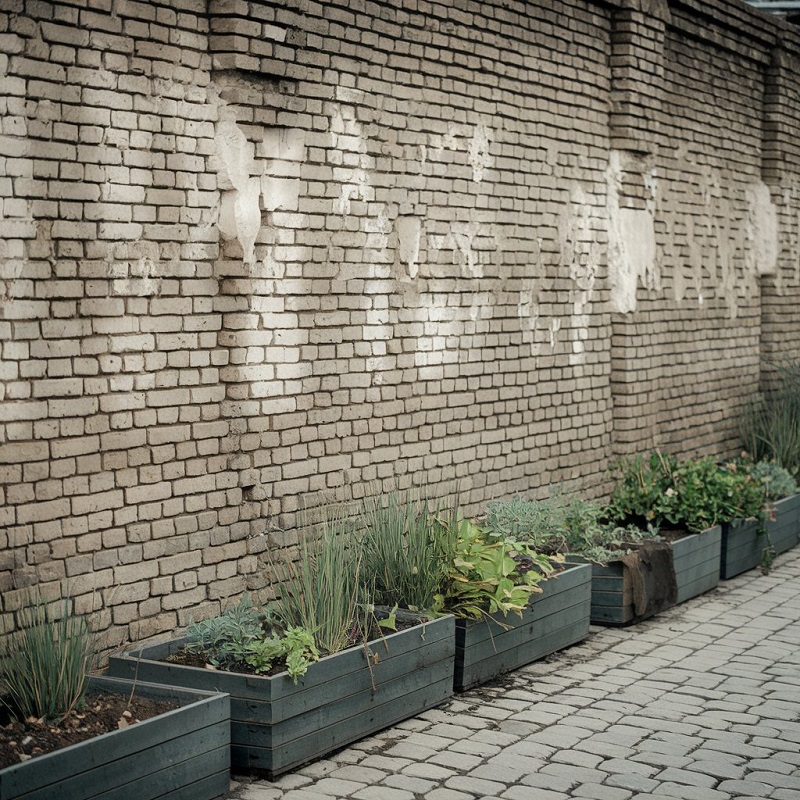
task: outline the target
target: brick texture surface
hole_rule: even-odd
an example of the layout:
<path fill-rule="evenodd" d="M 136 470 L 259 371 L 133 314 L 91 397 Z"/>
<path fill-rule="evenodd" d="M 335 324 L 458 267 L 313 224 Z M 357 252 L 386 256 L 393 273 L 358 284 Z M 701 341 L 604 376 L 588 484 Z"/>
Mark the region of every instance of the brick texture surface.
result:
<path fill-rule="evenodd" d="M 726 2 L 403 2 L 182 0 L 76 3 L 7 1 L 0 12 L 0 633 L 11 631 L 28 587 L 38 584 L 48 598 L 70 591 L 95 616 L 106 647 L 164 632 L 222 608 L 247 589 L 268 597 L 260 556 L 269 548 L 292 546 L 300 508 L 397 484 L 444 492 L 458 485 L 468 513 L 494 497 L 562 491 L 602 496 L 610 457 L 655 446 L 686 452 L 735 452 L 737 410 L 759 389 L 765 362 L 796 354 L 800 343 L 800 92 L 798 36 L 784 24 Z"/>

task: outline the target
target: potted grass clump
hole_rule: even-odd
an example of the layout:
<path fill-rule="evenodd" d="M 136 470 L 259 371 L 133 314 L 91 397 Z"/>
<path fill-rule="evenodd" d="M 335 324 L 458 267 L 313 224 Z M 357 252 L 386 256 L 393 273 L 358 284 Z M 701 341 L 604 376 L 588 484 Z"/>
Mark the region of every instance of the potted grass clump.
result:
<path fill-rule="evenodd" d="M 641 456 L 616 463 L 615 470 L 617 480 L 608 510 L 609 517 L 618 522 L 646 523 L 658 529 L 672 545 L 679 603 L 715 587 L 726 572 L 722 555 L 729 533 L 746 520 L 755 520 L 756 529 L 763 519 L 763 498 L 761 486 L 748 472 L 735 462 L 719 463 L 712 457 L 681 460 L 671 455 L 655 452 L 646 458 Z"/>
<path fill-rule="evenodd" d="M 721 577 L 726 580 L 758 566 L 765 572 L 769 571 L 775 556 L 797 545 L 800 525 L 800 498 L 796 482 L 788 471 L 774 463 L 762 461 L 754 464 L 744 461 L 733 466 L 736 470 L 750 479 L 754 498 L 749 509 L 723 526 L 721 565 Z"/>
<path fill-rule="evenodd" d="M 599 624 L 626 624 L 650 616 L 675 602 L 670 580 L 671 560 L 666 558 L 658 533 L 651 528 L 621 527 L 610 523 L 603 518 L 604 509 L 598 504 L 577 499 L 557 498 L 539 501 L 515 497 L 510 500 L 492 503 L 488 505 L 487 524 L 490 530 L 507 532 L 543 553 L 562 553 L 568 565 L 580 564 L 587 584 L 587 608 L 591 622 Z M 650 578 L 653 564 L 658 561 L 661 566 L 662 579 L 656 586 Z"/>
<path fill-rule="evenodd" d="M 20 630 L 10 637 L 0 662 L 0 695 L 5 717 L 0 724 L 0 799 L 5 800 L 86 800 L 113 797 L 133 797 L 144 800 L 167 797 L 185 800 L 209 800 L 225 793 L 229 787 L 230 705 L 227 695 L 187 690 L 144 682 L 93 676 L 88 674 L 95 659 L 94 639 L 86 619 L 74 614 L 69 600 L 65 600 L 57 612 L 34 593 L 30 607 L 19 613 Z"/>
<path fill-rule="evenodd" d="M 115 674 L 142 676 L 182 686 L 219 688 L 232 695 L 232 764 L 239 770 L 255 771 L 273 777 L 438 704 L 452 695 L 453 617 L 431 619 L 421 615 L 376 609 L 364 586 L 360 548 L 350 519 L 336 515 L 327 519 L 320 530 L 301 536 L 298 561 L 286 562 L 278 600 L 261 610 L 245 605 L 216 620 L 191 625 L 183 637 L 160 645 L 144 646 L 111 660 L 110 670 Z M 196 666 L 185 661 L 199 656 Z"/>
<path fill-rule="evenodd" d="M 502 532 L 489 530 L 459 514 L 457 501 L 436 504 L 408 492 L 394 492 L 368 500 L 365 507 L 364 544 L 365 571 L 372 577 L 374 597 L 385 604 L 455 615 L 455 666 L 453 680 L 455 690 L 464 690 L 545 656 L 584 637 L 588 631 L 588 571 L 578 568 L 558 574 L 558 580 L 550 580 L 561 567 L 560 558 L 543 555 Z"/>

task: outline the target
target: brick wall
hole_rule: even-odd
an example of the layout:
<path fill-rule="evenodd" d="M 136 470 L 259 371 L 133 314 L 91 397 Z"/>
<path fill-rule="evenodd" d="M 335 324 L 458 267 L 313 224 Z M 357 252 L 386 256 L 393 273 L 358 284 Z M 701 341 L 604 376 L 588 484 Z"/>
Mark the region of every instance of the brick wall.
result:
<path fill-rule="evenodd" d="M 764 357 L 797 353 L 799 276 L 798 39 L 790 29 L 734 3 L 598 2 L 337 3 L 212 0 L 57 2 L 5 1 L 0 10 L 0 391 L 0 633 L 11 630 L 26 588 L 37 583 L 49 598 L 70 591 L 82 610 L 94 609 L 105 647 L 163 632 L 218 610 L 248 588 L 266 595 L 259 557 L 265 550 L 292 545 L 300 508 L 397 484 L 444 492 L 458 482 L 467 511 L 514 492 L 603 494 L 609 457 L 657 445 L 682 452 L 733 452 L 737 406 L 757 391 Z"/>

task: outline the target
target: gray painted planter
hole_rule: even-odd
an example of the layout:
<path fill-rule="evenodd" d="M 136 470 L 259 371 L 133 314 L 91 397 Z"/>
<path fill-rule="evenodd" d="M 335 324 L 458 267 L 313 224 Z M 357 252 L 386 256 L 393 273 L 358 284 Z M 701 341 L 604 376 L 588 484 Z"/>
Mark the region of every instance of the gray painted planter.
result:
<path fill-rule="evenodd" d="M 622 563 L 618 561 L 613 561 L 606 564 L 591 563 L 592 577 L 592 586 L 590 619 L 592 623 L 621 625 L 629 623 L 635 618 L 635 614 L 632 587 L 626 578 L 626 574 Z"/>
<path fill-rule="evenodd" d="M 720 568 L 720 578 L 728 579 L 755 568 L 761 564 L 764 552 L 768 546 L 768 542 L 761 524 L 758 520 L 738 520 L 723 525 L 723 535 Z"/>
<path fill-rule="evenodd" d="M 505 617 L 501 614 L 494 615 L 495 622 L 460 619 L 456 621 L 455 639 L 456 644 L 454 687 L 458 692 L 467 689 L 541 658 L 581 640 L 588 634 L 590 622 L 589 615 L 591 600 L 591 567 L 587 563 L 571 566 L 557 576 L 541 583 L 542 593 L 536 595 L 521 617 L 511 613 Z"/>
<path fill-rule="evenodd" d="M 679 604 L 713 589 L 720 583 L 719 567 L 721 552 L 722 530 L 719 525 L 697 534 L 691 534 L 672 542 L 675 572 L 678 591 L 677 602 Z"/>
<path fill-rule="evenodd" d="M 209 800 L 227 792 L 230 785 L 230 699 L 224 694 L 182 690 L 137 681 L 135 692 L 141 696 L 174 700 L 183 704 L 180 708 L 136 724 L 0 770 L 0 800 L 139 800 Z M 133 687 L 132 681 L 99 677 L 91 679 L 90 686 L 104 692 L 130 695 Z"/>
<path fill-rule="evenodd" d="M 174 685 L 223 691 L 231 695 L 231 760 L 233 767 L 274 776 L 321 757 L 341 747 L 437 705 L 453 695 L 454 619 L 448 616 L 388 635 L 383 639 L 320 659 L 296 685 L 286 672 L 272 677 L 239 674 L 172 664 L 159 660 L 179 649 L 184 640 L 144 647 L 110 659 L 109 670 L 112 674 L 130 676 L 137 671 L 140 678 Z"/>
<path fill-rule="evenodd" d="M 713 589 L 719 582 L 719 567 L 722 531 L 717 525 L 698 534 L 689 534 L 672 542 L 672 546 L 677 589 L 677 604 Z M 621 562 L 613 561 L 604 565 L 592 564 L 592 591 L 591 622 L 596 624 L 619 625 L 628 624 L 636 618 L 632 587 Z"/>
<path fill-rule="evenodd" d="M 800 495 L 794 495 L 774 503 L 775 519 L 767 522 L 767 533 L 776 553 L 783 553 L 795 547 L 800 541 Z"/>
<path fill-rule="evenodd" d="M 777 554 L 785 552 L 797 545 L 800 537 L 800 495 L 795 495 L 774 503 L 775 519 L 766 523 L 766 536 L 758 521 L 753 520 L 735 521 L 723 526 L 723 536 L 720 574 L 722 579 L 728 579 L 759 566 L 762 562 L 764 552 L 771 544 Z"/>

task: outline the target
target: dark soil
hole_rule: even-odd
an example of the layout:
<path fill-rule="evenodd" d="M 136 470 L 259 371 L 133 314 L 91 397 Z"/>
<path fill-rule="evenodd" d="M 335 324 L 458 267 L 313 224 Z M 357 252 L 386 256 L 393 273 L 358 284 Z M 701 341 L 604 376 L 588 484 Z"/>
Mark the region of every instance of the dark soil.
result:
<path fill-rule="evenodd" d="M 56 724 L 33 719 L 15 720 L 8 715 L 0 719 L 0 769 L 28 760 L 33 757 L 51 752 L 105 733 L 117 730 L 177 708 L 177 704 L 171 701 L 149 699 L 135 696 L 129 706 L 129 697 L 125 695 L 96 694 L 87 694 L 84 707 L 71 713 Z"/>

